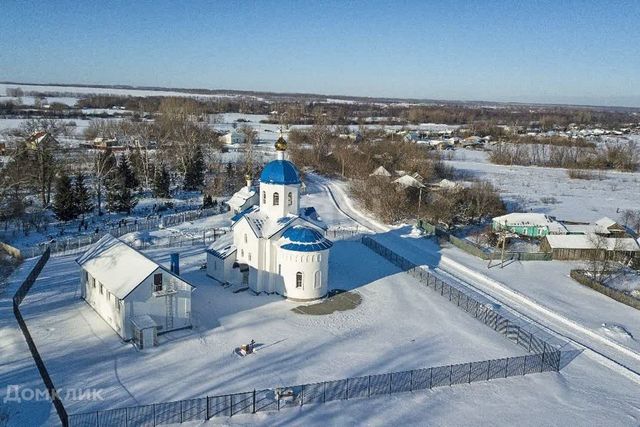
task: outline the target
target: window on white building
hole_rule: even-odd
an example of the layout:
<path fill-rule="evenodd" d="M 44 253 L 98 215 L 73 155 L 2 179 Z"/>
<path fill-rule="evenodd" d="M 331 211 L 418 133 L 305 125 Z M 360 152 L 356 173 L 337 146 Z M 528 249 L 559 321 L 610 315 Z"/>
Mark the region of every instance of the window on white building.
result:
<path fill-rule="evenodd" d="M 104 290 L 103 285 L 104 284 L 100 283 L 100 294 L 102 295 L 104 294 Z"/>
<path fill-rule="evenodd" d="M 111 301 L 110 300 L 111 295 L 109 291 L 106 292 L 106 297 L 107 301 Z"/>
<path fill-rule="evenodd" d="M 244 235 L 244 243 L 247 243 L 248 241 L 248 237 L 246 233 Z"/>
<path fill-rule="evenodd" d="M 279 193 L 277 192 L 276 191 L 273 195 L 273 204 L 274 206 L 278 206 L 279 204 Z"/>
<path fill-rule="evenodd" d="M 288 206 L 291 206 L 293 202 L 292 197 L 292 192 L 289 192 L 288 195 Z"/>
<path fill-rule="evenodd" d="M 303 286 L 303 276 L 302 272 L 297 272 L 296 275 L 296 288 L 302 288 Z"/>
<path fill-rule="evenodd" d="M 89 276 L 89 280 L 92 285 L 93 289 L 94 288 L 96 287 L 96 283 L 95 278 L 94 278 L 91 276 Z"/>
<path fill-rule="evenodd" d="M 241 249 L 241 257 L 244 258 L 244 249 Z"/>
<path fill-rule="evenodd" d="M 320 288 L 321 284 L 321 270 L 320 272 L 319 270 L 315 272 L 314 283 L 314 288 L 316 289 Z"/>
<path fill-rule="evenodd" d="M 263 204 L 266 204 L 267 194 L 266 196 L 266 191 L 263 191 L 262 194 L 262 198 Z"/>
<path fill-rule="evenodd" d="M 251 253 L 248 253 L 248 260 L 251 261 Z"/>
<path fill-rule="evenodd" d="M 163 288 L 163 278 L 161 273 L 157 273 L 159 274 L 154 274 L 154 292 L 161 292 Z"/>

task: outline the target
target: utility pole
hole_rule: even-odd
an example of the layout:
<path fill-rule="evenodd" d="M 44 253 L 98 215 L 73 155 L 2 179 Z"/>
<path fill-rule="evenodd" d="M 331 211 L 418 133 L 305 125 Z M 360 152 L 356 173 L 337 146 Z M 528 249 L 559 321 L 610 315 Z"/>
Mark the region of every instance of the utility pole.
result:
<path fill-rule="evenodd" d="M 501 267 L 499 268 L 503 268 L 504 266 L 505 245 L 506 241 L 506 219 L 505 222 L 504 226 L 501 231 L 502 239 L 501 261 Z"/>

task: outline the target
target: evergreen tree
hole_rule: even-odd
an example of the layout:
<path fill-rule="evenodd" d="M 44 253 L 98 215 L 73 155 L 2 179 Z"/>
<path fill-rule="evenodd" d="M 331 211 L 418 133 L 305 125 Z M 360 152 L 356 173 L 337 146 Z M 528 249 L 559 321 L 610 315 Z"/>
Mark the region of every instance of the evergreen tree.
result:
<path fill-rule="evenodd" d="M 58 219 L 65 222 L 73 219 L 77 217 L 78 211 L 71 179 L 65 172 L 57 179 L 56 188 L 52 209 Z"/>
<path fill-rule="evenodd" d="M 193 191 L 201 189 L 204 185 L 204 177 L 206 166 L 201 148 L 197 146 L 192 156 L 187 165 L 184 182 L 184 189 L 188 191 Z"/>
<path fill-rule="evenodd" d="M 107 182 L 107 194 L 106 199 L 107 209 L 113 212 L 130 213 L 137 203 L 137 199 L 134 194 L 133 189 L 137 187 L 138 183 L 133 172 L 126 156 L 123 155 L 118 163 L 116 168 L 110 176 Z"/>
<path fill-rule="evenodd" d="M 210 208 L 214 206 L 213 200 L 211 195 L 207 194 L 203 197 L 203 204 L 202 208 L 205 209 L 206 209 Z"/>
<path fill-rule="evenodd" d="M 125 213 L 130 214 L 132 209 L 134 208 L 137 203 L 137 199 L 134 194 L 131 188 L 128 187 L 126 183 L 126 176 L 117 171 L 107 184 L 107 190 L 106 203 L 108 211 Z"/>
<path fill-rule="evenodd" d="M 82 215 L 83 219 L 85 214 L 89 213 L 93 209 L 92 196 L 89 190 L 86 185 L 85 181 L 85 177 L 82 172 L 78 172 L 75 177 L 74 186 L 74 196 L 78 215 Z"/>
<path fill-rule="evenodd" d="M 153 191 L 154 197 L 159 198 L 170 198 L 170 177 L 169 173 L 164 164 L 162 165 L 155 175 L 153 185 Z"/>
<path fill-rule="evenodd" d="M 123 178 L 124 184 L 128 189 L 133 190 L 139 186 L 139 182 L 129 160 L 127 156 L 123 154 L 120 158 L 117 167 L 117 171 L 118 175 Z"/>

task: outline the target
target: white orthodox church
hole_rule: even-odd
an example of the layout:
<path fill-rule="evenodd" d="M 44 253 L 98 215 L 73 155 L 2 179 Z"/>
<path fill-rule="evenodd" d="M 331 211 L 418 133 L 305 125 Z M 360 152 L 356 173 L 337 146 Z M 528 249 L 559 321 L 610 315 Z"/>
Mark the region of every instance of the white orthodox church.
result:
<path fill-rule="evenodd" d="M 245 284 L 255 292 L 276 293 L 294 301 L 308 301 L 325 297 L 328 291 L 328 261 L 332 242 L 325 237 L 327 226 L 319 219 L 314 207 L 300 208 L 300 189 L 302 185 L 298 171 L 293 163 L 285 159 L 286 142 L 281 136 L 276 143 L 277 159 L 268 163 L 261 173 L 258 193 L 260 205 L 253 205 L 236 214 L 232 219 L 233 244 L 222 247 L 213 245 L 207 252 L 207 274 L 220 282 Z M 249 185 L 242 190 L 246 193 L 252 190 Z"/>

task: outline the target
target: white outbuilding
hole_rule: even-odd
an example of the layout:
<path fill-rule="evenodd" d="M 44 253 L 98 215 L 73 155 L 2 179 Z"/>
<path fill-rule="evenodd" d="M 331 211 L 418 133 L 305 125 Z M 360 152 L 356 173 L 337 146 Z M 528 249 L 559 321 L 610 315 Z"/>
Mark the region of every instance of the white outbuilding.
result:
<path fill-rule="evenodd" d="M 245 137 L 243 133 L 239 132 L 234 129 L 221 136 L 219 139 L 221 142 L 227 145 L 241 144 L 245 142 Z"/>
<path fill-rule="evenodd" d="M 207 274 L 219 282 L 245 285 L 256 293 L 280 294 L 293 301 L 310 301 L 324 297 L 328 292 L 328 279 L 329 253 L 333 243 L 326 238 L 326 227 L 312 207 L 300 208 L 301 179 L 295 165 L 283 157 L 287 142 L 281 137 L 276 143 L 278 158 L 265 166 L 260 176 L 259 205 L 250 207 L 232 217 L 233 244 L 215 244 L 207 250 Z"/>
<path fill-rule="evenodd" d="M 194 288 L 189 283 L 120 240 L 110 235 L 106 235 L 75 261 L 81 266 L 80 286 L 81 296 L 125 342 L 132 340 L 140 348 L 156 345 L 156 334 L 191 327 L 191 295 Z"/>

